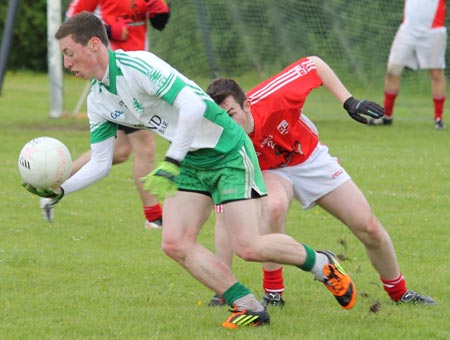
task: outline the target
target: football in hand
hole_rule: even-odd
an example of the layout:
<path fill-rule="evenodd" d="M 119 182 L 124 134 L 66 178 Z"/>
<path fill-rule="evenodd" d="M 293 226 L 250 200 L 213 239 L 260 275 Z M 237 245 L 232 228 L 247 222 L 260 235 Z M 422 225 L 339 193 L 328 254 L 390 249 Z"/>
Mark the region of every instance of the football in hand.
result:
<path fill-rule="evenodd" d="M 58 187 L 61 184 L 69 177 L 71 171 L 72 161 L 70 153 L 67 147 L 60 141 L 51 137 L 38 137 L 30 141 L 24 145 L 20 153 L 18 161 L 18 166 L 20 175 L 23 181 L 39 189 L 46 189 Z"/>

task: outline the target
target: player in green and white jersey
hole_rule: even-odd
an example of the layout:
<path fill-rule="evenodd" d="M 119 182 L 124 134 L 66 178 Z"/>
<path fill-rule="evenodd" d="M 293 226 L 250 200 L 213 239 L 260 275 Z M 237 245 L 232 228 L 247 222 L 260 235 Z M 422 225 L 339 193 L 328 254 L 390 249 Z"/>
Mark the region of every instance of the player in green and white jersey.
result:
<path fill-rule="evenodd" d="M 262 196 L 267 195 L 254 149 L 244 130 L 194 83 L 158 57 L 148 52 L 110 51 L 104 26 L 94 14 L 83 12 L 67 20 L 56 33 L 64 59 L 64 66 L 78 77 L 93 80 L 87 106 L 91 133 L 91 160 L 57 190 L 40 190 L 25 184 L 26 189 L 35 194 L 52 198 L 56 204 L 63 196 L 86 187 L 107 175 L 110 171 L 115 137 L 118 125 L 151 130 L 171 142 L 164 161 L 145 178 L 145 186 L 164 201 L 162 239 L 162 250 L 181 265 L 196 279 L 223 297 L 233 309 L 232 314 L 222 325 L 228 329 L 248 325 L 256 326 L 270 323 L 268 311 L 244 285 L 238 282 L 227 265 L 197 241 L 197 236 L 208 217 L 214 204 L 223 206 L 222 223 L 227 229 L 233 250 L 239 256 L 247 261 L 272 262 L 294 265 L 313 274 L 332 290 L 339 303 L 345 308 L 351 308 L 355 301 L 356 291 L 351 279 L 330 256 L 317 257 L 312 249 L 283 234 L 260 235 L 258 227 Z"/>

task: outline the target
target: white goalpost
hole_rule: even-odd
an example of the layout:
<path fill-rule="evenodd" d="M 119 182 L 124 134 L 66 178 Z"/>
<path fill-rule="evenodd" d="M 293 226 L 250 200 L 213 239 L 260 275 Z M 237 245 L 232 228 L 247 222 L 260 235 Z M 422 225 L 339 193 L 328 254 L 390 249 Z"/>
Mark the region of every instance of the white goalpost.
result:
<path fill-rule="evenodd" d="M 48 55 L 47 57 L 50 87 L 50 109 L 49 116 L 52 118 L 60 118 L 63 112 L 63 72 L 62 59 L 57 42 L 54 36 L 61 23 L 61 0 L 47 0 L 47 33 Z"/>

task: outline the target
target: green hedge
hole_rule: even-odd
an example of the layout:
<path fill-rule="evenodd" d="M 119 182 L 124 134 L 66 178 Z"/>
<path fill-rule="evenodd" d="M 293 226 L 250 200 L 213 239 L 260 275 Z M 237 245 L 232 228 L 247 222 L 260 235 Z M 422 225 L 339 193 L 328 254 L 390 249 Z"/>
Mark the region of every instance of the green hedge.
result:
<path fill-rule="evenodd" d="M 44 71 L 48 68 L 46 64 L 47 48 L 46 1 L 41 0 L 35 1 L 19 1 L 18 9 L 15 22 L 12 44 L 12 48 L 9 55 L 8 64 L 8 69 L 25 69 L 37 71 Z M 0 31 L 3 37 L 3 33 L 9 1 L 2 1 L 0 4 Z"/>
<path fill-rule="evenodd" d="M 358 0 L 285 0 L 281 1 L 265 0 L 255 0 L 248 2 L 240 0 L 169 0 L 172 10 L 171 20 L 164 31 L 150 30 L 150 49 L 184 73 L 193 76 L 210 76 L 214 67 L 221 76 L 236 76 L 254 72 L 264 77 L 302 56 L 311 55 L 320 55 L 344 78 L 356 79 L 364 85 L 383 76 L 391 42 L 402 17 L 403 1 L 376 0 L 365 2 Z M 47 45 L 46 0 L 31 1 L 27 4 L 22 0 L 19 5 L 8 69 L 25 69 L 39 71 L 47 71 Z M 202 12 L 206 14 L 209 27 L 209 41 L 212 50 L 205 49 L 205 40 L 200 28 L 202 23 L 198 15 L 198 6 L 204 6 Z M 0 31 L 2 33 L 9 1 L 2 1 L 0 5 Z M 63 14 L 70 0 L 61 0 Z M 212 53 L 214 58 L 207 58 Z"/>

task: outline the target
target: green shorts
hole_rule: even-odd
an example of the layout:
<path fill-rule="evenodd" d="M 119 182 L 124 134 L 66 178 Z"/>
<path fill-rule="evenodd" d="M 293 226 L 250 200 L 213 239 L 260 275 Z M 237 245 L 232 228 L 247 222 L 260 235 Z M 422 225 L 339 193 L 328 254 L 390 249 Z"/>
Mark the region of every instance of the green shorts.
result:
<path fill-rule="evenodd" d="M 206 194 L 212 197 L 215 205 L 222 204 L 227 202 L 265 196 L 266 190 L 263 178 L 253 146 L 249 138 L 246 138 L 245 144 L 233 154 L 228 154 L 223 161 L 218 162 L 208 169 L 204 169 L 191 166 L 187 158 L 182 163 L 180 174 L 177 178 L 177 185 L 180 190 L 198 192 Z"/>

